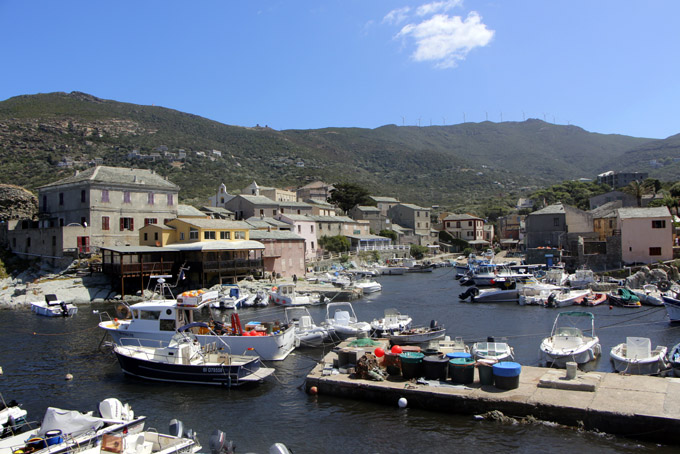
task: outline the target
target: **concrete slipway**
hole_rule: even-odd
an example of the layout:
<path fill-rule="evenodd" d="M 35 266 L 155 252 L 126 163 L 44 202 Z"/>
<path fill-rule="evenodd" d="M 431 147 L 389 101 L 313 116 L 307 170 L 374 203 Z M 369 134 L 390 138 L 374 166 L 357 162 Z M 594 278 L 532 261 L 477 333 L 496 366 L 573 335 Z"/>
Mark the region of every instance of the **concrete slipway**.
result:
<path fill-rule="evenodd" d="M 315 386 L 318 394 L 373 401 L 395 406 L 401 397 L 406 398 L 410 407 L 461 414 L 480 414 L 497 409 L 507 416 L 521 417 L 532 416 L 541 420 L 629 437 L 676 444 L 680 444 L 680 378 L 666 378 L 599 372 L 578 373 L 575 379 L 567 380 L 565 370 L 522 366 L 518 389 L 502 390 L 490 385 L 480 385 L 476 370 L 474 383 L 468 386 L 454 385 L 449 382 L 431 381 L 427 384 L 389 378 L 383 382 L 352 378 L 347 374 L 327 374 L 338 353 L 331 352 L 310 373 L 305 380 L 307 393 Z"/>

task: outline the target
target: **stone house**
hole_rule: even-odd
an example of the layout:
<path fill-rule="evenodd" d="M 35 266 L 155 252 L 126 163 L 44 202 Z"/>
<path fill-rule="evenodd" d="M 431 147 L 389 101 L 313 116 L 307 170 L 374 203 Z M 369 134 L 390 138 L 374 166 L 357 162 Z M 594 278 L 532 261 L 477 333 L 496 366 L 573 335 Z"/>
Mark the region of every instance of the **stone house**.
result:
<path fill-rule="evenodd" d="M 527 248 L 547 247 L 555 247 L 562 248 L 569 244 L 568 234 L 574 239 L 576 234 L 593 232 L 593 228 L 592 215 L 576 208 L 561 203 L 557 203 L 546 207 L 532 213 L 527 216 L 525 221 L 526 231 L 526 235 L 525 239 Z"/>
<path fill-rule="evenodd" d="M 376 203 L 377 208 L 379 209 L 382 216 L 388 217 L 388 213 L 389 209 L 396 205 L 400 203 L 398 199 L 391 197 L 370 196 L 371 200 Z"/>
<path fill-rule="evenodd" d="M 318 242 L 317 234 L 318 228 L 314 216 L 310 216 L 293 214 L 279 214 L 276 219 L 286 223 L 291 226 L 292 232 L 304 239 L 305 247 L 305 258 L 313 258 L 317 256 Z"/>
<path fill-rule="evenodd" d="M 620 207 L 637 207 L 637 202 L 636 197 L 630 194 L 620 191 L 611 191 L 606 193 L 594 196 L 589 198 L 589 206 L 591 211 L 608 203 L 618 201 L 620 202 Z"/>
<path fill-rule="evenodd" d="M 330 194 L 334 187 L 321 181 L 315 181 L 297 189 L 296 196 L 298 201 L 303 201 L 309 199 L 328 200 Z"/>
<path fill-rule="evenodd" d="M 388 209 L 387 216 L 393 224 L 397 224 L 406 228 L 412 229 L 415 235 L 418 239 L 417 244 L 424 246 L 430 244 L 430 234 L 431 226 L 430 209 L 421 207 L 413 204 L 409 204 L 399 203 Z"/>
<path fill-rule="evenodd" d="M 599 241 L 604 241 L 608 238 L 616 234 L 620 234 L 618 227 L 617 217 L 619 208 L 622 208 L 622 200 L 616 200 L 604 204 L 596 208 L 589 211 L 593 220 L 593 229 L 598 235 Z"/>
<path fill-rule="evenodd" d="M 348 211 L 349 217 L 353 218 L 351 219 L 368 221 L 371 229 L 374 233 L 378 233 L 383 230 L 387 230 L 391 229 L 391 222 L 387 217 L 383 215 L 380 209 L 374 206 L 369 206 L 357 205 Z"/>

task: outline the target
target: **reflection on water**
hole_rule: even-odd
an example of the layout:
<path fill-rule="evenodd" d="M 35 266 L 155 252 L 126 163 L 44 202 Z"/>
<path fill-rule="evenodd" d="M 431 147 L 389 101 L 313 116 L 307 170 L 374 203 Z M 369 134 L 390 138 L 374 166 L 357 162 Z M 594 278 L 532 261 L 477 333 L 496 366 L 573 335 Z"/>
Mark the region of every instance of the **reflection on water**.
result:
<path fill-rule="evenodd" d="M 232 389 L 148 382 L 123 376 L 114 355 L 97 350 L 104 334 L 95 327 L 100 318 L 91 309 L 113 313 L 113 304 L 81 308 L 77 316 L 71 319 L 37 317 L 29 311 L 0 311 L 1 333 L 0 365 L 5 372 L 0 378 L 0 390 L 6 400 L 15 399 L 24 404 L 32 419 L 40 419 L 47 406 L 92 410 L 105 398 L 114 397 L 131 404 L 136 413 L 148 415 L 150 426 L 165 432 L 170 419 L 178 418 L 197 432 L 207 453 L 209 436 L 214 429 L 221 429 L 235 442 L 239 452 L 267 452 L 269 445 L 276 441 L 283 442 L 297 453 L 343 452 L 370 453 L 425 452 L 436 453 L 494 451 L 571 453 L 586 450 L 615 453 L 639 451 L 672 452 L 671 448 L 563 428 L 538 425 L 508 425 L 462 416 L 394 406 L 322 396 L 309 396 L 304 391 L 304 376 L 324 354 L 324 349 L 296 350 L 285 361 L 274 363 L 277 373 L 260 386 Z M 487 304 L 459 303 L 457 296 L 461 291 L 450 268 L 440 268 L 433 272 L 380 277 L 383 291 L 353 303 L 358 317 L 366 322 L 382 316 L 386 308 L 394 308 L 413 317 L 415 324 L 428 325 L 432 319 L 445 326 L 450 337 L 463 337 L 467 343 L 485 339 L 489 336 L 506 339 L 514 347 L 517 361 L 525 365 L 538 365 L 538 344 L 550 331 L 558 309 L 519 306 L 511 303 Z M 624 309 L 601 306 L 590 308 L 596 318 L 596 332 L 601 340 L 604 355 L 593 367 L 598 370 L 612 371 L 608 350 L 629 336 L 650 337 L 653 345 L 671 346 L 680 341 L 680 330 L 668 324 L 663 308 Z M 241 320 L 285 320 L 281 308 L 255 308 L 241 311 Z M 318 323 L 325 317 L 325 306 L 310 307 L 310 312 Z M 68 381 L 64 378 L 69 372 L 75 379 Z"/>

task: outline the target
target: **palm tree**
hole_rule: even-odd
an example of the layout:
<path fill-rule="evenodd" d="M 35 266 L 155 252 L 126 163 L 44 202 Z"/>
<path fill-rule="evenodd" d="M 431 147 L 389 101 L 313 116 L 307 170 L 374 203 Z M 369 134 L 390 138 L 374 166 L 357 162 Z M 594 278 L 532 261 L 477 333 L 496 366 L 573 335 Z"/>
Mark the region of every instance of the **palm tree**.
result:
<path fill-rule="evenodd" d="M 623 190 L 623 191 L 634 196 L 636 198 L 638 207 L 641 207 L 642 199 L 643 195 L 647 194 L 649 191 L 649 187 L 644 185 L 645 184 L 635 179 L 635 181 L 633 181 L 627 186 Z"/>

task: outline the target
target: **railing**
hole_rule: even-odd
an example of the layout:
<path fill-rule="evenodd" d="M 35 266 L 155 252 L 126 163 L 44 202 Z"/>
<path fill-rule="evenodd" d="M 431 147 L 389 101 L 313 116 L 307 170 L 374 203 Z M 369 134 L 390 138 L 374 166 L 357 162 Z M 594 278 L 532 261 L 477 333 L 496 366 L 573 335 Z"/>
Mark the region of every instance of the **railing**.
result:
<path fill-rule="evenodd" d="M 356 252 L 367 251 L 378 251 L 401 250 L 410 250 L 410 245 L 380 245 L 378 246 L 360 246 L 354 249 Z"/>
<path fill-rule="evenodd" d="M 161 274 L 171 274 L 173 266 L 173 262 L 145 262 L 143 263 L 120 264 L 118 263 L 102 263 L 102 271 L 107 274 L 113 274 L 125 276 L 128 275 L 134 275 L 154 273 Z"/>

